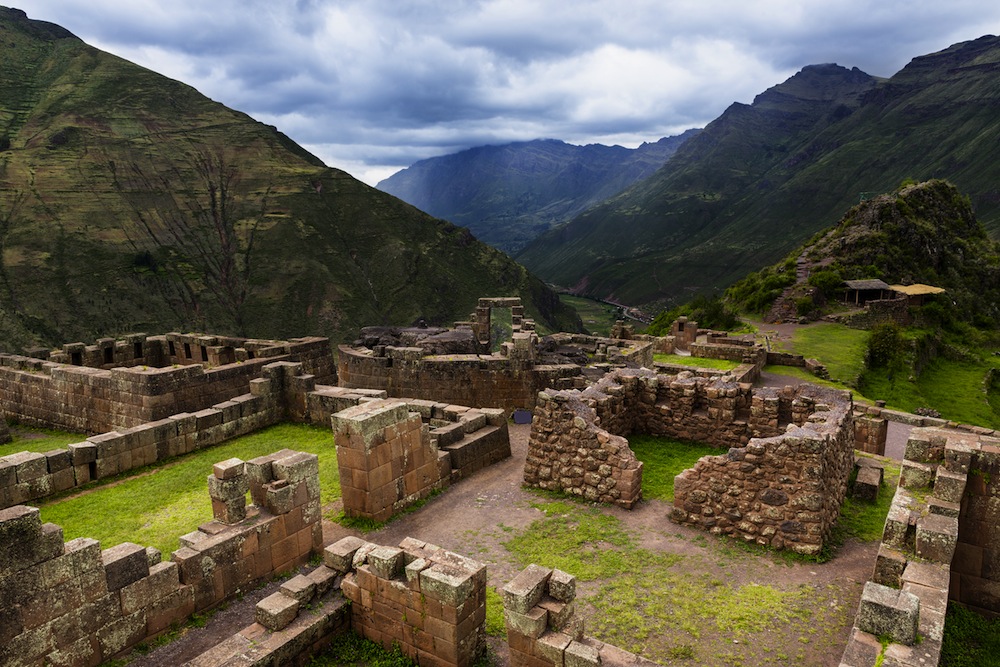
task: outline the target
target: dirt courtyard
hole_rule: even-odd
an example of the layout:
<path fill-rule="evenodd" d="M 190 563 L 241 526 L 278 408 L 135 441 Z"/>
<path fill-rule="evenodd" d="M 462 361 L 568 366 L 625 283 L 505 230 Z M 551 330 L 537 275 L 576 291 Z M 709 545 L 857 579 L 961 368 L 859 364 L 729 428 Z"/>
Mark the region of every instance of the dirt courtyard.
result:
<path fill-rule="evenodd" d="M 457 483 L 415 511 L 404 514 L 377 531 L 364 533 L 324 520 L 324 540 L 327 545 L 350 533 L 384 545 L 396 545 L 407 536 L 434 543 L 487 564 L 490 588 L 500 588 L 530 562 L 563 569 L 578 577 L 577 614 L 585 618 L 587 634 L 665 665 L 757 666 L 778 665 L 829 667 L 838 666 L 864 583 L 871 573 L 878 544 L 848 540 L 826 564 L 797 561 L 670 523 L 668 505 L 658 500 L 645 501 L 632 511 L 555 498 L 520 487 L 530 425 L 510 425 L 512 457 Z M 254 604 L 277 585 L 272 583 L 217 613 L 204 626 L 130 663 L 144 666 L 177 665 L 252 622 Z M 504 640 L 490 636 L 491 658 L 496 665 L 509 664 Z M 339 502 L 325 509 L 325 516 L 337 516 Z"/>

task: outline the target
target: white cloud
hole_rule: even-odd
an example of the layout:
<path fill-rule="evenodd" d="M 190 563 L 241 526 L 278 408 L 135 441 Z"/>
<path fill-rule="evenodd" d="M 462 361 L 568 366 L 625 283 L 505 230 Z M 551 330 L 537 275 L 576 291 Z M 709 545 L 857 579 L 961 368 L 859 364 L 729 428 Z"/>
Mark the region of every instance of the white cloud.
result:
<path fill-rule="evenodd" d="M 480 144 L 547 137 L 582 143 L 637 143 L 708 123 L 734 101 L 747 102 L 807 64 L 833 62 L 881 76 L 892 75 L 912 58 L 987 33 L 1000 33 L 1000 6 L 975 0 L 886 0 L 875 5 L 866 0 L 625 0 L 304 0 L 277 2 L 273 0 L 174 0 L 169 3 L 147 0 L 32 0 L 28 16 L 58 23 L 94 45 L 193 86 L 210 97 L 276 126 L 327 161 L 372 183 L 386 172 L 419 159 Z"/>

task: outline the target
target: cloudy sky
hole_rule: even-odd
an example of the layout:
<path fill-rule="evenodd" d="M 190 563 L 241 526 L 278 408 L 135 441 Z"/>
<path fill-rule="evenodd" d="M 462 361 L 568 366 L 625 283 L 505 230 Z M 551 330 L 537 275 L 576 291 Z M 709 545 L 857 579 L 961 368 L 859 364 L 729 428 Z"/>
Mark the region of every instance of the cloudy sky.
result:
<path fill-rule="evenodd" d="M 809 64 L 834 62 L 879 76 L 892 76 L 912 58 L 985 34 L 1000 34 L 1000 3 L 987 0 L 520 0 L 7 0 L 33 18 L 56 22 L 91 44 L 193 86 L 210 97 L 279 128 L 330 164 L 372 184 L 417 160 L 477 145 L 553 137 L 575 144 L 600 143 L 633 146 L 707 124 L 735 101 L 748 103 L 759 93 Z"/>

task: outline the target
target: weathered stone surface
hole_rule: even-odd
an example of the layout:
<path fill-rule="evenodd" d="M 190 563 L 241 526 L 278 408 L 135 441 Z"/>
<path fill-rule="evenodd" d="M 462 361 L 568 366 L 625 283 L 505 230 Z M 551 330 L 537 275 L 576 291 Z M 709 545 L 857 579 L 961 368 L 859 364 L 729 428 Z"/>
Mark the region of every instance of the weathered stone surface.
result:
<path fill-rule="evenodd" d="M 276 592 L 257 603 L 255 611 L 255 620 L 268 629 L 275 632 L 282 630 L 294 620 L 298 613 L 300 605 L 299 601 L 280 592 Z"/>
<path fill-rule="evenodd" d="M 355 555 L 360 548 L 369 544 L 369 543 L 362 539 L 354 536 L 347 536 L 326 547 L 323 552 L 324 564 L 328 567 L 338 572 L 343 573 L 353 569 L 353 562 Z"/>
<path fill-rule="evenodd" d="M 502 589 L 502 595 L 505 608 L 521 614 L 526 614 L 541 601 L 542 597 L 545 592 L 552 570 L 532 564 L 520 573 Z"/>
<path fill-rule="evenodd" d="M 917 636 L 920 606 L 919 599 L 911 593 L 894 589 L 869 581 L 864 588 L 856 620 L 857 627 L 861 630 L 876 636 L 888 636 L 895 642 L 908 645 L 915 643 Z"/>
<path fill-rule="evenodd" d="M 126 542 L 102 551 L 102 559 L 106 573 L 108 590 L 115 591 L 149 575 L 149 562 L 145 547 L 132 543 Z"/>

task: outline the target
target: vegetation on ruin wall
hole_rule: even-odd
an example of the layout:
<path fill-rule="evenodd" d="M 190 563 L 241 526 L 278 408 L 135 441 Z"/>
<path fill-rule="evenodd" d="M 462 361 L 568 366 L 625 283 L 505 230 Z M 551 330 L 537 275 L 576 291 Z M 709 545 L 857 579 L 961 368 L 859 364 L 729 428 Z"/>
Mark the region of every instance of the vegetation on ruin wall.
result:
<path fill-rule="evenodd" d="M 300 424 L 280 424 L 217 446 L 92 484 L 83 490 L 41 505 L 42 520 L 62 526 L 66 541 L 78 537 L 91 537 L 99 540 L 103 549 L 126 541 L 158 548 L 166 557 L 179 546 L 179 536 L 192 531 L 213 517 L 206 479 L 215 463 L 235 457 L 247 460 L 286 448 L 317 454 L 320 468 L 321 502 L 325 505 L 341 496 L 333 435 L 329 429 Z"/>

